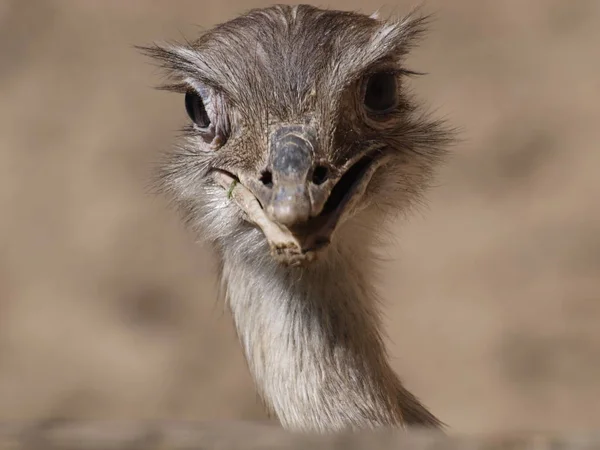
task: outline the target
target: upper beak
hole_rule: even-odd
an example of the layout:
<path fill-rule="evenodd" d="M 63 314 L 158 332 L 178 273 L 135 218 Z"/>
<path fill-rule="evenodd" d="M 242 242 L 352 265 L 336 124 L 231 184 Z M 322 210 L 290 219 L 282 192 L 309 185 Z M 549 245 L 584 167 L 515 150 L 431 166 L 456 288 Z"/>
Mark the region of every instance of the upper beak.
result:
<path fill-rule="evenodd" d="M 271 134 L 268 165 L 262 176 L 267 176 L 267 181 L 257 193 L 262 204 L 268 216 L 271 220 L 287 227 L 293 227 L 304 223 L 319 214 L 331 189 L 330 183 L 325 183 L 329 168 L 317 165 L 315 155 L 316 142 L 314 129 L 306 126 L 289 125 L 279 127 Z M 324 177 L 318 178 L 314 175 L 318 172 L 325 173 Z"/>

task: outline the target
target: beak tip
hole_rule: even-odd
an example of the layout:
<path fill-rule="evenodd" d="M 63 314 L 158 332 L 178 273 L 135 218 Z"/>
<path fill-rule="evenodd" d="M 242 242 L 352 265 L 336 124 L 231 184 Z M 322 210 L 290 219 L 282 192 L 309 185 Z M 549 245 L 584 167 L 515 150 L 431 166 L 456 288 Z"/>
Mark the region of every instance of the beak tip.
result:
<path fill-rule="evenodd" d="M 311 203 L 307 191 L 304 186 L 299 185 L 291 186 L 284 185 L 279 187 L 273 195 L 266 209 L 267 214 L 271 219 L 277 223 L 288 227 L 308 221 L 311 211 Z"/>
<path fill-rule="evenodd" d="M 288 227 L 291 226 L 308 221 L 310 213 L 310 206 L 297 203 L 271 203 L 267 209 L 267 213 L 274 222 Z"/>

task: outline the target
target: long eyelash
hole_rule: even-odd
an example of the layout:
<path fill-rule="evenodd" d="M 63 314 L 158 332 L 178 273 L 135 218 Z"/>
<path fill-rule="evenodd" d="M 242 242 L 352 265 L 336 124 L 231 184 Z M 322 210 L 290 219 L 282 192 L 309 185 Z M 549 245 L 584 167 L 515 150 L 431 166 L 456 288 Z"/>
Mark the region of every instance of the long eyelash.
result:
<path fill-rule="evenodd" d="M 184 94 L 190 90 L 190 86 L 186 83 L 175 83 L 171 84 L 164 84 L 157 87 L 155 88 L 158 90 L 180 93 Z"/>
<path fill-rule="evenodd" d="M 421 72 L 403 68 L 396 71 L 397 75 L 410 77 L 413 76 L 423 76 L 429 74 L 425 72 Z"/>
<path fill-rule="evenodd" d="M 415 76 L 419 76 L 426 75 L 426 73 L 412 70 L 403 67 L 382 65 L 381 63 L 375 64 L 370 68 L 365 70 L 360 78 L 367 78 L 372 75 L 379 73 L 386 73 L 394 75 L 399 77 L 404 76 L 408 77 Z"/>

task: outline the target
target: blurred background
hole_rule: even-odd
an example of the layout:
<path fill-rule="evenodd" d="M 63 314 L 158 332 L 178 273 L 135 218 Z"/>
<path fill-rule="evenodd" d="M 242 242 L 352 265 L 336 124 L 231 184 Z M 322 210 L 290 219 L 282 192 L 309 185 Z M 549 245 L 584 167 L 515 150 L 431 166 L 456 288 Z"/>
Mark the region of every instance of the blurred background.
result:
<path fill-rule="evenodd" d="M 264 419 L 225 307 L 216 299 L 214 258 L 182 225 L 165 200 L 148 194 L 149 170 L 161 151 L 171 146 L 186 118 L 181 96 L 153 90 L 161 74 L 132 48 L 158 40 L 192 38 L 203 29 L 264 3 L 259 1 L 0 0 L 0 420 L 29 418 L 174 419 Z M 600 148 L 600 2 L 592 0 L 484 0 L 426 1 L 425 11 L 438 15 L 428 37 L 410 59 L 410 67 L 430 74 L 410 82 L 418 96 L 460 129 L 462 140 L 444 169 L 425 209 L 397 226 L 397 244 L 384 255 L 389 259 L 382 274 L 387 342 L 395 367 L 409 387 L 454 431 L 567 430 L 600 426 Z M 412 0 L 386 4 L 337 0 L 319 6 L 404 13 L 416 3 Z"/>

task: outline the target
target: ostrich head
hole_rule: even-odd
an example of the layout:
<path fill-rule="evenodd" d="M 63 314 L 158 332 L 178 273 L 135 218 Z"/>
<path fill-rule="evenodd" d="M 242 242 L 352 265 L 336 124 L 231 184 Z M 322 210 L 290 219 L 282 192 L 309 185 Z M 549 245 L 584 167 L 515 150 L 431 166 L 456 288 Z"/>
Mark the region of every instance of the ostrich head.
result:
<path fill-rule="evenodd" d="M 394 22 L 351 12 L 330 11 L 302 5 L 293 7 L 281 6 L 255 10 L 214 28 L 188 44 L 163 44 L 144 48 L 145 52 L 160 62 L 170 78 L 165 88 L 184 94 L 186 110 L 190 120 L 184 142 L 171 154 L 162 169 L 162 183 L 208 240 L 224 247 L 233 241 L 243 244 L 243 252 L 255 249 L 285 265 L 308 264 L 316 259 L 326 260 L 332 247 L 344 245 L 344 240 L 357 237 L 341 231 L 349 223 L 372 225 L 409 207 L 427 184 L 447 136 L 441 125 L 422 114 L 407 92 L 404 81 L 413 73 L 404 66 L 405 57 L 424 30 L 425 17 L 410 16 Z"/>

